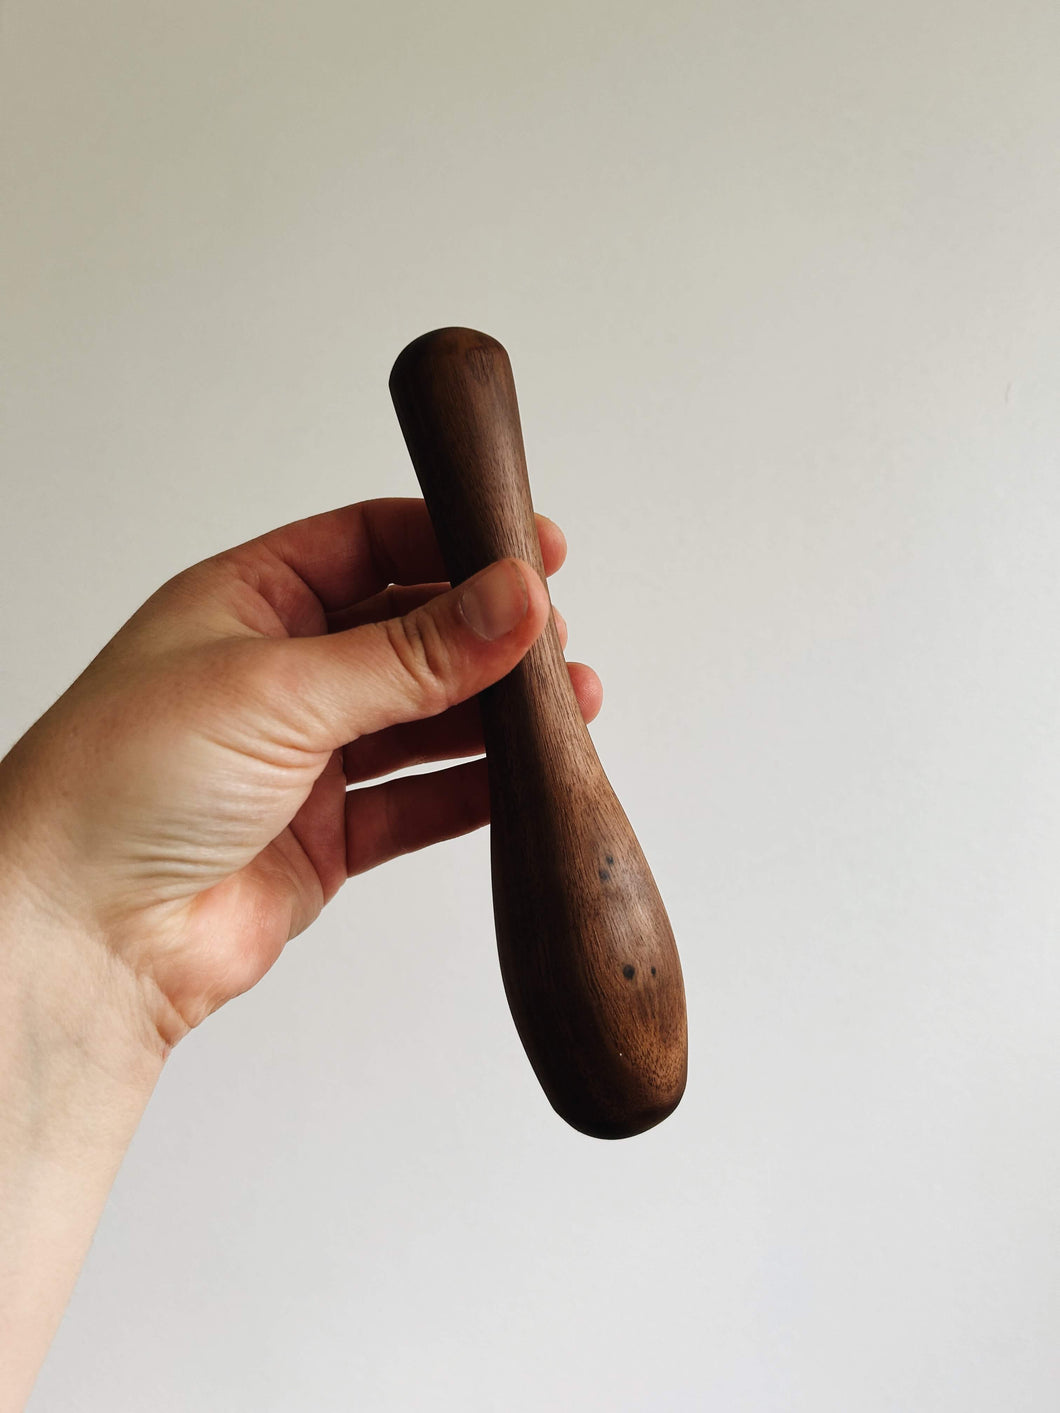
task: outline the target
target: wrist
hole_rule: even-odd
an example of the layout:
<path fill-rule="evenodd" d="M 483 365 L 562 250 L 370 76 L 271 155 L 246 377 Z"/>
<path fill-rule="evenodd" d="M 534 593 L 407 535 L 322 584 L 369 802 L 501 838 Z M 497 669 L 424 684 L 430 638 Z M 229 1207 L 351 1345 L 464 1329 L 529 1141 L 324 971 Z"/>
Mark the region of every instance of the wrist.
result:
<path fill-rule="evenodd" d="M 0 1066 L 7 1094 L 6 1121 L 23 1126 L 39 1140 L 95 1146 L 109 1137 L 127 1139 L 158 1077 L 168 1050 L 152 1015 L 148 988 L 90 927 L 75 922 L 51 902 L 45 881 L 18 866 L 0 850 Z"/>
<path fill-rule="evenodd" d="M 85 1061 L 130 1078 L 155 1075 L 174 1044 L 188 1028 L 153 981 L 148 968 L 138 971 L 130 960 L 137 949 L 121 948 L 87 883 L 91 871 L 82 868 L 64 816 L 62 787 L 38 767 L 47 750 L 29 745 L 42 726 L 39 722 L 0 764 L 0 1008 L 19 996 L 20 1016 L 50 1034 L 52 1043 L 62 1050 L 73 1044 Z"/>
<path fill-rule="evenodd" d="M 73 925 L 44 900 L 39 878 L 31 882 L 0 850 L 0 1251 L 0 1408 L 21 1408 L 64 1308 L 115 1175 L 163 1065 L 163 1046 L 153 1040 L 128 970 L 95 939 Z"/>

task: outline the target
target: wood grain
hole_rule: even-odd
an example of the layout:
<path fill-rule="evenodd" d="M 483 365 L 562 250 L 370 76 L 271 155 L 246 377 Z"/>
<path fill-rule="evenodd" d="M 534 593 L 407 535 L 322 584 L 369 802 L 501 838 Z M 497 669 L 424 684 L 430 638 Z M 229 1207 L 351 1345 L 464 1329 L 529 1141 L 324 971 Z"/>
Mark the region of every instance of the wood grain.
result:
<path fill-rule="evenodd" d="M 667 1116 L 682 1098 L 687 1066 L 685 1003 L 680 962 L 665 908 L 630 823 L 607 780 L 577 704 L 552 621 L 515 670 L 480 696 L 490 780 L 493 896 L 499 958 L 509 1006 L 530 1062 L 553 1108 L 575 1128 L 599 1138 L 619 1138 L 642 1132 Z M 395 364 L 389 384 L 399 421 L 454 585 L 499 558 L 514 555 L 531 563 L 544 578 L 526 468 L 514 381 L 507 353 L 495 339 L 472 330 L 452 328 L 427 333 L 404 349 Z"/>

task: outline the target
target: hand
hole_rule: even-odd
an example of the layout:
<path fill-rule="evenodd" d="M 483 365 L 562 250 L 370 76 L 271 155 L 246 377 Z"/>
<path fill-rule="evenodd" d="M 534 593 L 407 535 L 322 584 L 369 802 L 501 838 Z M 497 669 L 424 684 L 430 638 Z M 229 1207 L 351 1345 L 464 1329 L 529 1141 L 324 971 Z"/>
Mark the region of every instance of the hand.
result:
<path fill-rule="evenodd" d="M 206 561 L 173 578 L 138 611 L 73 685 L 0 763 L 0 1413 L 21 1410 L 81 1263 L 119 1163 L 172 1045 L 224 1001 L 252 986 L 351 873 L 485 823 L 489 799 L 483 760 L 350 791 L 345 787 L 417 762 L 473 755 L 483 749 L 474 695 L 510 670 L 544 629 L 551 609 L 545 588 L 530 566 L 508 559 L 450 591 L 424 506 L 418 501 L 382 499 L 297 522 Z M 600 685 L 589 668 L 570 665 L 575 692 L 587 720 L 599 709 Z M 560 567 L 564 537 L 550 521 L 538 519 L 545 571 Z"/>
<path fill-rule="evenodd" d="M 294 523 L 198 564 L 170 581 L 141 608 L 0 766 L 0 848 L 68 934 L 89 937 L 131 977 L 144 1004 L 147 1032 L 165 1053 L 191 1026 L 262 978 L 289 940 L 310 923 L 347 877 L 399 854 L 477 828 L 489 818 L 484 760 L 347 792 L 347 786 L 416 763 L 473 755 L 483 750 L 475 694 L 510 670 L 544 629 L 550 610 L 547 593 L 530 566 L 508 559 L 450 591 L 422 501 L 371 501 Z M 571 680 L 587 721 L 600 709 L 600 686 L 592 670 L 572 663 Z M 559 568 L 566 546 L 556 525 L 538 517 L 545 572 Z"/>

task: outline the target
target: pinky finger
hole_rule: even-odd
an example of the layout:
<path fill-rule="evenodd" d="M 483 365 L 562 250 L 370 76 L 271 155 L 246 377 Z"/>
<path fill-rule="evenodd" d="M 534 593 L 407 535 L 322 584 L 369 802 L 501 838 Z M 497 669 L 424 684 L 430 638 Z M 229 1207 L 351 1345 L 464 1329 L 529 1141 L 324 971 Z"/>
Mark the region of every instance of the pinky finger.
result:
<path fill-rule="evenodd" d="M 390 859 L 475 830 L 489 821 L 489 794 L 486 761 L 478 760 L 437 771 L 400 778 L 380 784 L 347 791 L 345 803 L 347 862 L 348 877 L 361 873 Z"/>

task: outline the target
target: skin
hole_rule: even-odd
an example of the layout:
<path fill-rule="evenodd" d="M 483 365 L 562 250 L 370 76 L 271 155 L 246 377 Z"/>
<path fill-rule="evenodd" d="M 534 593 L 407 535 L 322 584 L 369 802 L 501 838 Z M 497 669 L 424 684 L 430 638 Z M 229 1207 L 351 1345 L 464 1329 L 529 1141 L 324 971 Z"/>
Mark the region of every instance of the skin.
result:
<path fill-rule="evenodd" d="M 198 564 L 168 582 L 142 607 L 0 764 L 0 1051 L 0 1412 L 22 1408 L 73 1286 L 118 1166 L 170 1051 L 205 1016 L 254 985 L 352 874 L 487 823 L 490 808 L 484 759 L 374 785 L 362 783 L 414 764 L 472 756 L 484 750 L 474 695 L 509 671 L 542 632 L 552 611 L 546 589 L 529 565 L 509 559 L 451 591 L 422 501 L 376 500 L 296 522 Z M 592 669 L 572 662 L 570 676 L 586 721 L 599 711 L 602 689 Z M 546 574 L 561 567 L 566 545 L 558 526 L 537 517 Z"/>

